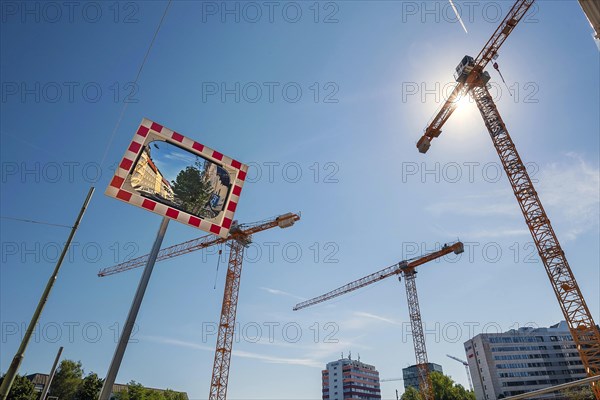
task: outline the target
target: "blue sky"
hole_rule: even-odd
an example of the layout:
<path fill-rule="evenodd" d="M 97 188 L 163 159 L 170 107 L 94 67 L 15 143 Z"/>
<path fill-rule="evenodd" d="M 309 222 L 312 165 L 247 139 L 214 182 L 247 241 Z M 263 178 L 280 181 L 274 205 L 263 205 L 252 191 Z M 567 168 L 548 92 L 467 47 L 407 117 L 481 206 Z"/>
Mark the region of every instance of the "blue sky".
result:
<path fill-rule="evenodd" d="M 468 102 L 455 112 L 426 156 L 419 154 L 414 146 L 452 79 L 453 70 L 465 54 L 477 55 L 512 2 L 456 2 L 469 33 L 465 33 L 445 2 L 358 1 L 277 3 L 272 10 L 261 3 L 226 3 L 235 14 L 226 14 L 223 3 L 176 2 L 172 4 L 136 87 L 131 86 L 164 9 L 165 2 L 79 3 L 72 12 L 63 6 L 57 10 L 37 2 L 3 4 L 1 35 L 1 215 L 71 225 L 90 185 L 98 188 L 40 321 L 40 330 L 30 345 L 20 372 L 47 372 L 60 345 L 65 358 L 81 360 L 87 370 L 105 376 L 115 345 L 115 334 L 125 318 L 142 270 L 98 279 L 97 270 L 149 251 L 161 218 L 102 195 L 141 118 L 148 117 L 251 166 L 236 218 L 245 223 L 292 211 L 302 211 L 302 220 L 291 229 L 262 232 L 247 251 L 238 310 L 239 337 L 234 346 L 228 395 L 232 399 L 320 399 L 320 369 L 347 351 L 376 366 L 383 378 L 401 377 L 401 368 L 414 363 L 404 287 L 393 279 L 298 313 L 290 310 L 298 302 L 460 237 L 467 247 L 463 256 L 421 266 L 417 282 L 430 359 L 461 384 L 467 384 L 463 366 L 444 355 L 464 356 L 462 343 L 481 331 L 506 330 L 529 323 L 544 327 L 563 319 L 518 207 L 476 107 Z M 535 184 L 597 323 L 600 318 L 599 227 L 599 53 L 584 15 L 575 1 L 541 1 L 504 44 L 498 62 L 513 95 L 509 95 L 497 72 L 490 67 L 497 103 L 523 159 L 528 162 Z M 207 398 L 226 264 L 217 265 L 217 248 L 157 264 L 139 315 L 133 343 L 129 345 L 117 380 L 186 391 L 194 399 Z M 2 327 L 0 370 L 6 371 L 69 230 L 1 219 L 2 252 L 0 308 Z M 164 246 L 199 237 L 202 233 L 172 222 Z M 382 383 L 383 398 L 392 399 L 401 382 Z M 126 98 L 131 100 L 113 139 L 112 133 Z"/>
<path fill-rule="evenodd" d="M 152 142 L 150 144 L 152 152 L 152 158 L 167 180 L 170 182 L 175 180 L 179 171 L 184 170 L 189 166 L 194 166 L 199 158 L 193 156 L 176 146 L 163 145 L 159 142 Z M 155 148 L 153 143 L 160 147 Z"/>

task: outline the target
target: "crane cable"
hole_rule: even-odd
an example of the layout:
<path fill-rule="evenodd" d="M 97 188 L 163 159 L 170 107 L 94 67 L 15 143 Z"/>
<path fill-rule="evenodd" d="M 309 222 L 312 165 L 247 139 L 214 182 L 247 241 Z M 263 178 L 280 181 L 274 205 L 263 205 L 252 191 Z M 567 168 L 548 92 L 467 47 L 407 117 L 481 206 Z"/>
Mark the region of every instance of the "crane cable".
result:
<path fill-rule="evenodd" d="M 134 90 L 137 86 L 137 83 L 154 43 L 166 16 L 169 8 L 171 6 L 172 0 L 169 0 L 166 6 L 160 21 L 155 32 L 139 68 L 133 84 Z M 119 128 L 125 112 L 129 103 L 129 102 L 124 101 L 119 117 L 113 130 L 110 137 L 99 165 L 103 165 L 109 151 L 112 143 L 117 131 Z"/>
<path fill-rule="evenodd" d="M 512 97 L 512 94 L 509 87 L 508 86 L 502 74 L 499 69 L 499 66 L 497 62 L 494 62 L 493 66 L 495 70 L 496 69 L 500 76 L 507 89 L 510 96 Z"/>
<path fill-rule="evenodd" d="M 51 226 L 68 228 L 72 229 L 73 227 L 71 226 L 40 221 L 26 219 L 10 217 L 2 216 L 0 216 L 0 219 L 4 219 L 17 221 L 31 223 L 35 224 L 39 224 Z"/>
<path fill-rule="evenodd" d="M 216 290 L 216 286 L 218 275 L 219 268 L 221 259 L 223 245 L 221 244 L 220 248 L 218 252 L 218 257 L 216 270 L 214 283 L 213 290 Z"/>

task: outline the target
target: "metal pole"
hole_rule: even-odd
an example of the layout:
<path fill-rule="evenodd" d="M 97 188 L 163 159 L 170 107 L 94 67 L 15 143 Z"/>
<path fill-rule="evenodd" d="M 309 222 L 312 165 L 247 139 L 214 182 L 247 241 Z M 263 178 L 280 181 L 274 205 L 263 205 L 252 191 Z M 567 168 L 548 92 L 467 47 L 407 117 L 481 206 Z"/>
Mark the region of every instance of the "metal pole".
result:
<path fill-rule="evenodd" d="M 111 395 L 113 386 L 129 340 L 149 281 L 159 251 L 170 219 L 164 216 L 159 229 L 147 263 L 140 281 L 121 335 L 101 391 L 98 398 L 100 400 L 109 400 Z"/>
<path fill-rule="evenodd" d="M 50 387 L 55 375 L 56 368 L 63 350 L 63 348 L 61 345 L 58 352 L 51 370 L 48 381 L 47 381 L 45 386 L 40 397 L 40 400 L 45 400 Z"/>
<path fill-rule="evenodd" d="M 575 381 L 557 385 L 542 389 L 518 395 L 504 398 L 504 400 L 514 400 L 531 398 L 541 394 L 549 393 L 572 387 L 594 382 L 600 380 L 600 374 L 595 376 L 589 377 Z"/>
<path fill-rule="evenodd" d="M 89 191 L 73 227 L 67 240 L 53 272 L 47 283 L 46 287 L 42 295 L 28 327 L 24 335 L 19 348 L 12 361 L 4 377 L 0 390 L 0 400 L 6 400 L 23 359 L 27 346 L 46 303 L 52 288 L 57 278 L 61 265 L 79 225 L 94 192 L 94 187 L 90 187 Z"/>

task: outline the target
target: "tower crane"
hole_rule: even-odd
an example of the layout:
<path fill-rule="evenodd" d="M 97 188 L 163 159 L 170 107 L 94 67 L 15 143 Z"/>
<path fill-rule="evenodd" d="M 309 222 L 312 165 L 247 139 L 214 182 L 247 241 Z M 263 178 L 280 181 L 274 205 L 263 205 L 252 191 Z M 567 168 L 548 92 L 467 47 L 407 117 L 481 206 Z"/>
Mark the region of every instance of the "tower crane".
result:
<path fill-rule="evenodd" d="M 453 356 L 447 354 L 447 358 L 448 357 L 463 364 L 465 367 L 466 372 L 468 379 L 469 386 L 471 391 L 473 391 L 473 386 L 471 377 L 469 367 L 467 362 L 463 360 Z"/>
<path fill-rule="evenodd" d="M 575 278 L 523 162 L 520 157 L 488 89 L 489 73 L 484 70 L 489 61 L 495 58 L 501 46 L 532 5 L 535 0 L 517 0 L 504 19 L 476 58 L 465 56 L 456 68 L 455 78 L 457 83 L 451 95 L 426 127 L 424 134 L 417 143 L 418 150 L 422 153 L 426 153 L 433 139 L 440 136 L 442 127 L 456 108 L 458 100 L 465 94 L 469 94 L 473 97 L 483 119 L 510 183 L 544 266 L 581 358 L 583 365 L 588 376 L 600 375 L 600 332 L 594 321 Z M 592 389 L 597 400 L 600 400 L 600 384 L 592 383 Z"/>
<path fill-rule="evenodd" d="M 240 224 L 234 223 L 227 238 L 223 238 L 212 235 L 207 235 L 160 250 L 156 261 L 160 261 L 216 245 L 226 243 L 230 247 L 230 251 L 219 326 L 210 389 L 209 400 L 225 400 L 226 398 L 233 341 L 237 306 L 243 260 L 244 250 L 252 241 L 252 235 L 275 227 L 286 228 L 293 226 L 295 222 L 300 220 L 300 214 L 286 213 L 275 218 L 248 224 Z M 98 274 L 101 278 L 145 265 L 148 255 L 144 255 L 108 268 L 102 269 Z"/>
<path fill-rule="evenodd" d="M 315 305 L 393 276 L 404 276 L 412 333 L 420 391 L 424 400 L 434 400 L 434 394 L 429 372 L 425 340 L 415 280 L 416 276 L 416 267 L 451 253 L 459 254 L 464 251 L 463 243 L 459 241 L 449 245 L 444 245 L 440 250 L 409 260 L 405 260 L 343 286 L 317 297 L 297 304 L 293 309 L 295 311 Z"/>

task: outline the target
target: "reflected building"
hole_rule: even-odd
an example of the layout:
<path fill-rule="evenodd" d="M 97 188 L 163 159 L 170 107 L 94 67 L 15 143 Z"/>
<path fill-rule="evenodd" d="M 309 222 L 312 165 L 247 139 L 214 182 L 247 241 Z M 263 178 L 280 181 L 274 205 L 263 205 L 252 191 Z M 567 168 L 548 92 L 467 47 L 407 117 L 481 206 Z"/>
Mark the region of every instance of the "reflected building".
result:
<path fill-rule="evenodd" d="M 170 201 L 174 201 L 174 193 L 168 180 L 164 178 L 160 171 L 152 160 L 149 147 L 145 147 L 141 153 L 138 162 L 136 163 L 131 175 L 131 186 L 137 191 L 146 193 L 152 196 L 158 196 Z"/>
<path fill-rule="evenodd" d="M 203 176 L 206 181 L 210 183 L 213 192 L 209 201 L 210 208 L 214 211 L 218 213 L 223 210 L 224 204 L 230 189 L 231 183 L 229 173 L 224 168 L 206 160 L 204 163 L 204 169 Z"/>

